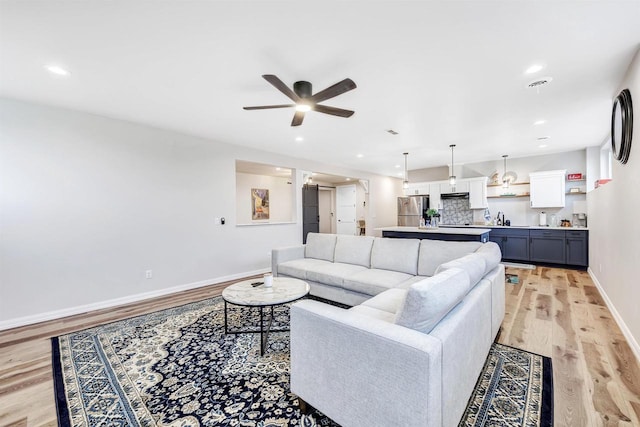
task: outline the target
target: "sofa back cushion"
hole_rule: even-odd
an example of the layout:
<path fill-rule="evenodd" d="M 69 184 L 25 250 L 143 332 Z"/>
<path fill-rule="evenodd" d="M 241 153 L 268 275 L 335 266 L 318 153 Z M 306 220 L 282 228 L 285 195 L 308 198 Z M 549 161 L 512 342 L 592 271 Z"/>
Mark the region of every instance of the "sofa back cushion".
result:
<path fill-rule="evenodd" d="M 407 292 L 405 300 L 401 303 L 395 318 L 395 323 L 428 334 L 464 297 L 467 293 L 469 288 L 469 279 L 467 274 L 464 270 L 452 268 L 434 276 L 426 278 L 411 285 Z"/>
<path fill-rule="evenodd" d="M 485 275 L 495 268 L 500 262 L 502 256 L 501 251 L 499 245 L 494 242 L 487 242 L 480 247 L 475 253 L 483 257 L 486 263 L 485 270 Z"/>
<path fill-rule="evenodd" d="M 418 258 L 420 240 L 416 239 L 380 238 L 375 238 L 372 249 L 371 256 L 371 268 L 389 270 L 415 275 L 417 274 Z"/>
<path fill-rule="evenodd" d="M 369 268 L 371 264 L 371 251 L 374 238 L 371 236 L 360 236 L 338 235 L 335 248 L 335 253 L 334 262 L 338 262 L 363 266 Z"/>
<path fill-rule="evenodd" d="M 481 279 L 485 273 L 486 262 L 482 256 L 476 253 L 473 253 L 451 261 L 450 261 L 439 266 L 436 270 L 436 275 L 443 271 L 455 268 L 464 270 L 468 275 L 470 288 L 476 285 Z"/>
<path fill-rule="evenodd" d="M 305 248 L 305 258 L 311 258 L 324 260 L 332 262 L 334 261 L 334 255 L 337 237 L 335 234 L 328 234 L 308 233 Z"/>
<path fill-rule="evenodd" d="M 418 275 L 423 276 L 433 276 L 440 265 L 447 262 L 474 252 L 483 244 L 479 242 L 459 242 L 422 239 L 420 245 L 418 265 Z"/>

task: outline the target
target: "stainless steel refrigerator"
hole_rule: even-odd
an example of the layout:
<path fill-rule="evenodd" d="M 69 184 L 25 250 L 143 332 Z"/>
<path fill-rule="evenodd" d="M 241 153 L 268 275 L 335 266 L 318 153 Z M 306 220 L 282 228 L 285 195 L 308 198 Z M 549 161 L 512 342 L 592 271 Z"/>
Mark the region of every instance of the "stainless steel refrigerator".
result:
<path fill-rule="evenodd" d="M 429 206 L 429 196 L 410 196 L 408 197 L 399 197 L 397 202 L 398 222 L 398 226 L 412 226 L 416 227 L 420 225 L 420 219 L 425 217 Z"/>

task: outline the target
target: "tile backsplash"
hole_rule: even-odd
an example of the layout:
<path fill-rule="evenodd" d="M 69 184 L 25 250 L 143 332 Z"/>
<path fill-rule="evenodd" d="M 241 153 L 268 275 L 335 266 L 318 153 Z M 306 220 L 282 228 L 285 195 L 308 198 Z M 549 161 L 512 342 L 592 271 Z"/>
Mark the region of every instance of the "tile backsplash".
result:
<path fill-rule="evenodd" d="M 466 224 L 464 223 L 473 224 L 473 212 L 470 208 L 469 201 L 467 197 L 466 199 L 443 199 L 442 201 L 443 205 L 441 223 L 444 224 Z"/>

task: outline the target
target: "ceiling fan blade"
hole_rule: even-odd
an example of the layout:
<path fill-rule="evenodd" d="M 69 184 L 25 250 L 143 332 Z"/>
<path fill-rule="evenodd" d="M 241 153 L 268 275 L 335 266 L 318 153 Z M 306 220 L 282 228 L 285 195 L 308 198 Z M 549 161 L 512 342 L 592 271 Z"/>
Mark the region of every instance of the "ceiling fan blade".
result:
<path fill-rule="evenodd" d="M 268 109 L 295 107 L 295 104 L 286 104 L 284 105 L 275 105 L 259 106 L 255 106 L 243 107 L 243 109 L 248 110 L 255 110 Z"/>
<path fill-rule="evenodd" d="M 312 100 L 317 103 L 331 98 L 339 95 L 348 91 L 355 89 L 357 86 L 351 79 L 347 78 L 319 92 L 312 96 Z"/>
<path fill-rule="evenodd" d="M 261 76 L 270 83 L 289 98 L 297 103 L 300 99 L 296 93 L 291 89 L 275 75 L 266 74 Z"/>
<path fill-rule="evenodd" d="M 345 117 L 345 118 L 350 117 L 354 114 L 354 111 L 333 107 L 321 105 L 315 105 L 313 108 L 315 111 L 336 116 Z"/>
<path fill-rule="evenodd" d="M 296 111 L 292 121 L 291 126 L 298 126 L 302 124 L 305 114 L 305 112 Z"/>

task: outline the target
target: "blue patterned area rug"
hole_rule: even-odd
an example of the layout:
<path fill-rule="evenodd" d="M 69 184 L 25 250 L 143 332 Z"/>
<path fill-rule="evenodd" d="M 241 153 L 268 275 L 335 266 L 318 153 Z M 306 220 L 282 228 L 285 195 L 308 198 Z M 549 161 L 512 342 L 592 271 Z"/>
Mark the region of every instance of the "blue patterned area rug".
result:
<path fill-rule="evenodd" d="M 549 427 L 553 426 L 553 380 L 551 359 L 543 356 L 500 344 L 494 342 L 461 421 L 458 427 L 502 426 L 532 426 Z"/>
<path fill-rule="evenodd" d="M 59 426 L 236 426 L 241 427 L 338 426 L 318 411 L 302 416 L 297 407 L 297 398 L 289 389 L 289 332 L 271 333 L 264 357 L 260 355 L 260 334 L 225 335 L 224 330 L 224 305 L 221 297 L 207 300 L 128 319 L 58 337 L 52 339 L 54 380 Z M 552 391 L 544 379 L 552 371 L 541 356 L 495 344 L 489 357 L 461 425 L 470 426 L 525 426 L 544 425 L 544 409 L 552 406 Z M 229 305 L 228 321 L 230 326 L 251 329 L 258 324 L 257 309 L 250 316 L 246 309 Z M 288 305 L 276 310 L 274 329 L 288 326 Z"/>

